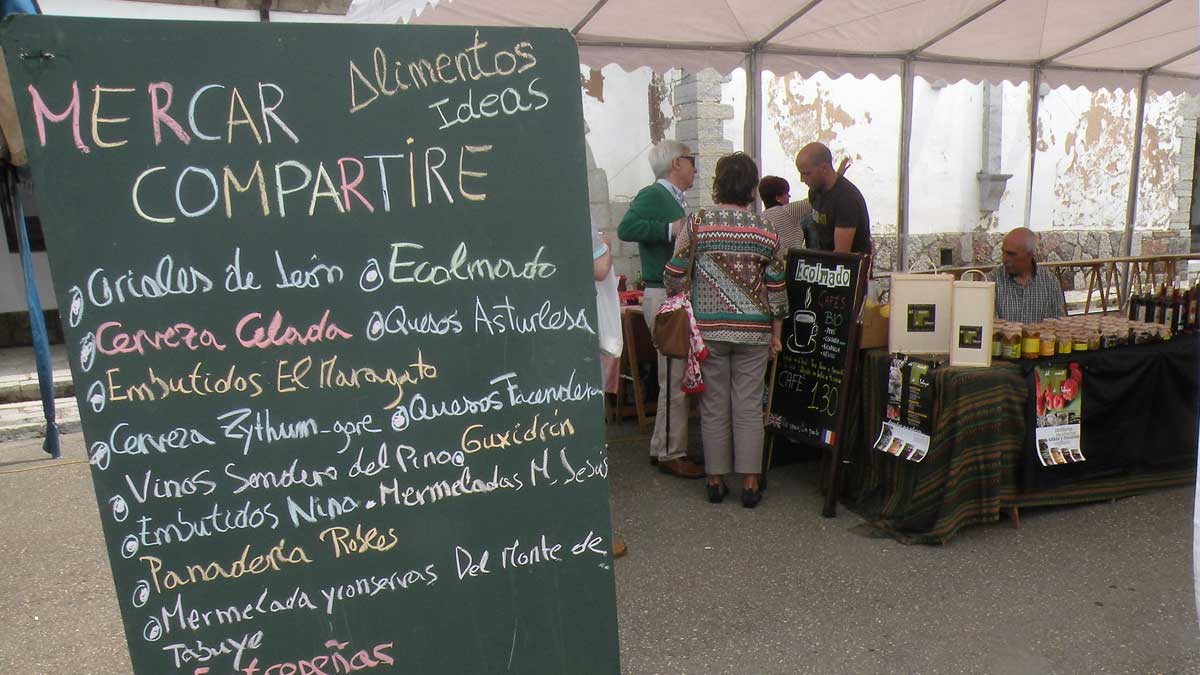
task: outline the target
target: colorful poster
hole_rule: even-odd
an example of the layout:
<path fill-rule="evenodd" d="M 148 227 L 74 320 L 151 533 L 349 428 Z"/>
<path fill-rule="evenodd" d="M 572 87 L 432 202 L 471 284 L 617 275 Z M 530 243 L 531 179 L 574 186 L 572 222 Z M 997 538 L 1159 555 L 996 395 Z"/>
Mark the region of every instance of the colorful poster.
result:
<path fill-rule="evenodd" d="M 941 363 L 898 354 L 891 359 L 887 384 L 885 419 L 874 447 L 878 450 L 911 461 L 920 462 L 927 454 L 931 441 L 933 372 Z"/>
<path fill-rule="evenodd" d="M 930 446 L 930 436 L 919 431 L 902 426 L 885 420 L 882 425 L 881 432 L 874 445 L 876 450 L 910 461 L 919 462 L 923 460 L 927 454 Z"/>
<path fill-rule="evenodd" d="M 1039 462 L 1044 466 L 1054 466 L 1087 461 L 1081 450 L 1082 371 L 1078 363 L 1072 362 L 1065 365 L 1035 365 L 1034 377 L 1035 387 L 1036 419 L 1035 439 Z"/>

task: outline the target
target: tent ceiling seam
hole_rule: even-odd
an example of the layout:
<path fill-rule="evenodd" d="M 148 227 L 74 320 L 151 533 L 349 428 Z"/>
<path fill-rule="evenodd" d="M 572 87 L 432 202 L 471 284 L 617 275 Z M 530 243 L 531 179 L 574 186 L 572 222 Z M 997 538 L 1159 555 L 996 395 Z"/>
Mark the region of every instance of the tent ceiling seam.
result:
<path fill-rule="evenodd" d="M 1008 0 L 996 0 L 989 5 L 957 23 L 945 31 L 939 34 L 930 40 L 910 51 L 909 56 L 915 57 L 925 50 L 965 27 L 1007 1 Z"/>
<path fill-rule="evenodd" d="M 764 45 L 769 41 L 784 31 L 823 1 L 821 0 L 812 0 L 808 4 L 778 26 L 761 39 L 751 45 L 750 51 L 761 51 Z"/>
<path fill-rule="evenodd" d="M 904 11 L 911 7 L 925 4 L 929 0 L 910 0 L 901 5 L 877 11 L 867 13 L 824 26 L 818 32 L 841 28 L 841 27 L 854 24 L 871 19 L 875 19 L 886 15 Z"/>
<path fill-rule="evenodd" d="M 724 44 L 673 42 L 614 40 L 606 40 L 583 37 L 577 39 L 578 45 L 582 47 L 658 49 L 668 51 L 705 51 L 732 52 L 747 54 L 751 51 L 751 45 L 734 43 Z"/>
<path fill-rule="evenodd" d="M 1152 74 L 1160 72 L 1167 66 L 1200 51 L 1200 46 L 1196 46 L 1169 59 L 1159 63 L 1149 68 L 1148 72 Z"/>
<path fill-rule="evenodd" d="M 1041 64 L 1048 64 L 1063 56 L 1079 49 L 1149 14 L 1174 1 L 1175 0 L 1159 0 L 1159 1 L 1120 21 L 1092 35 L 1069 47 L 1041 60 Z"/>
<path fill-rule="evenodd" d="M 737 15 L 737 13 L 730 5 L 728 0 L 722 0 L 725 6 L 741 34 L 749 39 L 749 35 L 745 28 L 742 24 Z"/>
<path fill-rule="evenodd" d="M 598 0 L 595 4 L 575 26 L 571 31 L 571 36 L 576 36 L 597 13 L 607 4 L 608 0 Z"/>
<path fill-rule="evenodd" d="M 1194 33 L 1198 30 L 1195 26 L 1181 29 L 1174 30 L 1116 44 L 1102 48 L 1084 52 L 1077 53 L 1072 53 L 1072 58 L 1081 58 L 1103 53 L 1108 51 L 1117 50 L 1129 51 L 1131 47 L 1149 42 L 1154 42 L 1166 37 L 1176 35 L 1182 33 Z"/>

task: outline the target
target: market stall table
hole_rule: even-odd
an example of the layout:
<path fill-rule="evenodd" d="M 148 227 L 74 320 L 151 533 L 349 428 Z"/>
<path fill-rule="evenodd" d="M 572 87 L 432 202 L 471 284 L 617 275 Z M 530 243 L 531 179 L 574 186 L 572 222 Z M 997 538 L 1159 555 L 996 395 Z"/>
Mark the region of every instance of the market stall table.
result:
<path fill-rule="evenodd" d="M 621 314 L 623 337 L 623 352 L 619 360 L 619 370 L 617 390 L 611 401 L 606 396 L 608 420 L 616 422 L 631 416 L 636 416 L 639 428 L 644 430 L 652 426 L 656 409 L 656 400 L 647 400 L 642 380 L 643 366 L 653 367 L 656 362 L 656 353 L 640 304 L 622 305 Z M 632 392 L 626 391 L 627 386 L 631 388 Z"/>
<path fill-rule="evenodd" d="M 1195 479 L 1200 335 L 1185 335 L 1168 342 L 1125 347 L 1022 362 L 998 361 L 990 368 L 941 367 L 934 371 L 935 393 L 931 442 L 928 454 L 919 464 L 873 449 L 883 421 L 890 355 L 883 349 L 863 351 L 859 393 L 853 401 L 847 433 L 844 502 L 872 525 L 906 543 L 945 543 L 966 525 L 997 521 L 1004 510 L 1017 518 L 1018 507 L 1077 503 L 1120 498 L 1156 488 L 1193 483 Z M 1044 467 L 1038 461 L 1033 441 L 1032 363 L 1078 362 L 1084 374 L 1082 441 L 1087 461 L 1068 465 Z"/>

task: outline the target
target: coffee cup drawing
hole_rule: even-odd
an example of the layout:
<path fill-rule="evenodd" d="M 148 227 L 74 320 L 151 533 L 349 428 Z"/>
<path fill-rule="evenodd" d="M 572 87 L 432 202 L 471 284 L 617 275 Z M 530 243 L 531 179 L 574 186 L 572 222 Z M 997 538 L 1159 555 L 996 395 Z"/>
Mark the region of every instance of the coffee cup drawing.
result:
<path fill-rule="evenodd" d="M 793 328 L 792 333 L 789 337 L 787 346 L 790 351 L 797 354 L 805 355 L 813 353 L 817 350 L 817 337 L 818 331 L 817 316 L 815 312 L 808 310 L 798 310 L 793 313 Z"/>

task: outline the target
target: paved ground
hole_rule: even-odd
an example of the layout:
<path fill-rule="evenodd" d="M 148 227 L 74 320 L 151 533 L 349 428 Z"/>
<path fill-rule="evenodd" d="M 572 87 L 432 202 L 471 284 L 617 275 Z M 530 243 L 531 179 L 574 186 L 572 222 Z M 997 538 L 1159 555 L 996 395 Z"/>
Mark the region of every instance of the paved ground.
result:
<path fill-rule="evenodd" d="M 630 554 L 616 564 L 623 672 L 628 674 L 893 673 L 1200 673 L 1200 643 L 1192 597 L 1190 489 L 1175 489 L 1113 503 L 1024 512 L 1022 531 L 1005 522 L 968 529 L 945 547 L 912 547 L 849 532 L 861 520 L 841 509 L 836 519 L 820 519 L 814 462 L 801 462 L 777 469 L 763 505 L 749 512 L 734 498 L 717 507 L 702 500 L 701 482 L 672 479 L 648 467 L 644 440 L 628 427 L 615 434 L 612 446 L 614 523 L 630 545 Z M 39 440 L 0 445 L 0 643 L 0 673 L 27 675 L 117 674 L 130 672 L 80 435 L 66 436 L 66 458 L 54 464 L 40 459 Z"/>

